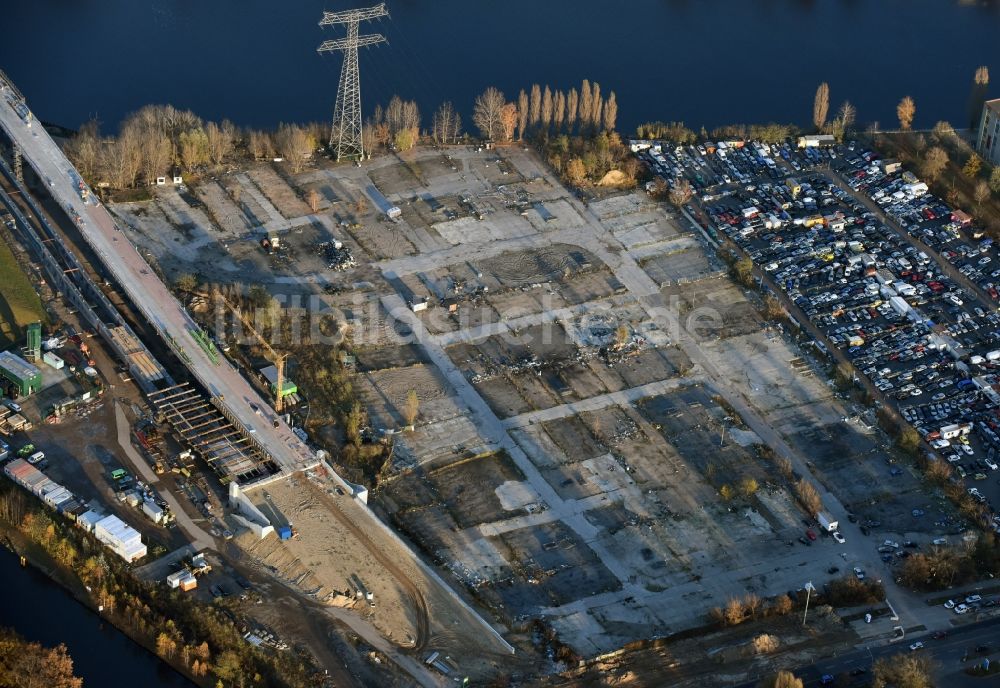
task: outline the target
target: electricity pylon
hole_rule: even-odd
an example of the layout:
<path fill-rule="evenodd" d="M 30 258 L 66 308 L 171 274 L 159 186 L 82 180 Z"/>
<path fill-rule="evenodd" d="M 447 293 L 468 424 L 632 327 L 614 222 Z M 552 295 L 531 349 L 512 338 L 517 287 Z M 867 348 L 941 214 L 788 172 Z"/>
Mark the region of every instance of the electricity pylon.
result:
<path fill-rule="evenodd" d="M 387 41 L 382 34 L 359 35 L 360 22 L 388 16 L 384 2 L 372 7 L 338 12 L 325 12 L 319 26 L 347 25 L 347 38 L 326 41 L 317 48 L 319 53 L 342 51 L 344 56 L 337 96 L 329 145 L 334 151 L 338 161 L 345 157 L 353 157 L 359 160 L 363 159 L 365 154 L 362 136 L 362 118 L 358 48 L 377 44 Z"/>

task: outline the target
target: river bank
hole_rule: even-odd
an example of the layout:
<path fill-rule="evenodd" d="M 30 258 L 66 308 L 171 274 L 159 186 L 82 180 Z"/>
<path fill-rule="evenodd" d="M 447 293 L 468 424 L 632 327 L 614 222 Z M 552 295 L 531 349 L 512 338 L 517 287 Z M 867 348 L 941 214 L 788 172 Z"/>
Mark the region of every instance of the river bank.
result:
<path fill-rule="evenodd" d="M 6 593 L 4 605 L 0 606 L 0 625 L 14 627 L 27 639 L 50 647 L 63 642 L 74 662 L 75 674 L 83 678 L 85 686 L 120 685 L 151 685 L 189 688 L 196 685 L 100 614 L 86 594 L 86 590 L 37 547 L 30 544 L 18 533 L 3 528 L 5 551 L 0 551 L 0 576 L 5 582 Z M 26 558 L 24 567 L 19 561 L 22 555 Z"/>
<path fill-rule="evenodd" d="M 145 648 L 188 677 L 175 685 L 214 685 L 220 679 L 225 685 L 251 676 L 259 685 L 280 685 L 296 688 L 314 685 L 321 672 L 310 657 L 298 651 L 274 652 L 253 646 L 242 636 L 248 624 L 240 601 L 231 599 L 204 605 L 188 595 L 137 579 L 128 567 L 91 536 L 51 512 L 8 481 L 0 479 L 0 539 L 8 538 L 12 550 L 24 555 L 33 566 L 63 588 L 63 594 L 97 612 L 88 612 L 89 625 L 70 628 L 58 622 L 63 609 L 31 613 L 50 625 L 55 643 L 64 640 L 72 652 L 76 640 L 93 638 L 92 628 L 101 623 L 118 626 L 123 639 L 133 643 L 137 652 Z M 28 628 L 0 616 L 0 623 L 12 626 L 32 641 Z M 23 596 L 27 609 L 23 620 L 30 624 L 31 595 Z M 85 645 L 81 648 L 89 656 L 108 657 Z M 61 598 L 43 595 L 42 600 Z M 79 604 L 71 608 L 86 612 Z M 120 685 L 117 681 L 98 685 Z"/>

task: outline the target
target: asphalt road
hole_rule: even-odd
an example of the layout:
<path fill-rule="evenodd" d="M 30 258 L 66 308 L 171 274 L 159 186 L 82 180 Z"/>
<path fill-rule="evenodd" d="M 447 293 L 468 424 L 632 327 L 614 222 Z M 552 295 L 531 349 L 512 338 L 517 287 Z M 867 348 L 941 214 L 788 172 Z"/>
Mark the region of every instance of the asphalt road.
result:
<path fill-rule="evenodd" d="M 872 666 L 879 658 L 910 652 L 909 645 L 917 641 L 924 642 L 924 649 L 917 651 L 930 654 L 937 666 L 935 673 L 936 685 L 945 686 L 984 685 L 983 679 L 974 679 L 964 674 L 963 670 L 987 657 L 994 661 L 1000 661 L 1000 617 L 950 630 L 945 638 L 934 640 L 931 632 L 907 637 L 897 643 L 875 647 L 867 647 L 833 657 L 793 670 L 796 676 L 801 677 L 806 688 L 821 686 L 822 675 L 832 675 L 836 679 L 858 668 L 866 669 L 866 673 L 853 678 L 853 683 L 835 683 L 834 685 L 849 685 L 864 686 L 870 683 Z M 737 688 L 756 688 L 759 678 L 741 685 Z M 989 645 L 991 652 L 977 653 L 976 646 Z M 985 685 L 995 685 L 1000 678 L 985 682 Z"/>

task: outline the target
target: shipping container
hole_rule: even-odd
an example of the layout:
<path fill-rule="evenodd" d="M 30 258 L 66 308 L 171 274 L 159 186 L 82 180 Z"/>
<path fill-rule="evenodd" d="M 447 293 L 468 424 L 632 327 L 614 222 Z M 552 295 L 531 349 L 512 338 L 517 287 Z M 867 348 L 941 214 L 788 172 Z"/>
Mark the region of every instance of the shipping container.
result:
<path fill-rule="evenodd" d="M 142 505 L 142 511 L 155 523 L 160 523 L 164 517 L 164 510 L 151 500 L 145 500 Z"/>
<path fill-rule="evenodd" d="M 42 356 L 42 360 L 51 367 L 58 370 L 63 368 L 65 364 L 62 359 L 51 351 L 46 351 Z"/>

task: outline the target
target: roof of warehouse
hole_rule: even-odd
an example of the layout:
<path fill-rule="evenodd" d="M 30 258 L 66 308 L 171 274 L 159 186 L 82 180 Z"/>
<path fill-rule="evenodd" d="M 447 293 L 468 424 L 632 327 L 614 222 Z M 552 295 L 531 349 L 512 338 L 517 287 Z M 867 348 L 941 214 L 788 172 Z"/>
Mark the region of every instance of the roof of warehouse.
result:
<path fill-rule="evenodd" d="M 126 543 L 138 537 L 140 534 L 115 515 L 109 515 L 96 523 L 95 526 L 107 531 L 110 535 L 121 542 Z"/>
<path fill-rule="evenodd" d="M 12 373 L 22 380 L 26 380 L 42 375 L 39 369 L 10 351 L 0 352 L 0 366 Z"/>

